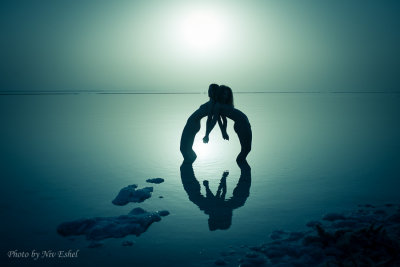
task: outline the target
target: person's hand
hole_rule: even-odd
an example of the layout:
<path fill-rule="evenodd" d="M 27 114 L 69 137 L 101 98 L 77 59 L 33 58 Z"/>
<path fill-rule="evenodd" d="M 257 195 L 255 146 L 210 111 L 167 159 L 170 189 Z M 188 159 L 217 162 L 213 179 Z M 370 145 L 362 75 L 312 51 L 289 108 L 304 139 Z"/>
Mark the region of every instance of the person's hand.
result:
<path fill-rule="evenodd" d="M 223 133 L 222 134 L 224 140 L 229 140 L 229 135 L 225 132 Z"/>
<path fill-rule="evenodd" d="M 203 143 L 208 143 L 209 141 L 209 136 L 205 136 L 203 139 Z"/>

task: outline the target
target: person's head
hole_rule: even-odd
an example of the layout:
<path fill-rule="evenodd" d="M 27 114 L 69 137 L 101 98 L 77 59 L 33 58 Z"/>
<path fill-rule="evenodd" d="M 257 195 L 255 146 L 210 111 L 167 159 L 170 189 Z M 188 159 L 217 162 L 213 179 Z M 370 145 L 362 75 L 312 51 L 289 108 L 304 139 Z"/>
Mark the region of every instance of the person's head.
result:
<path fill-rule="evenodd" d="M 229 87 L 224 85 L 220 85 L 222 86 L 219 86 L 219 91 L 217 99 L 220 103 L 225 104 L 232 106 L 234 106 L 234 103 L 232 89 Z"/>
<path fill-rule="evenodd" d="M 221 230 L 225 230 L 229 229 L 232 223 L 232 212 L 231 208 L 226 210 L 222 210 L 214 212 L 209 214 L 210 216 L 208 220 L 208 224 L 209 228 L 210 231 Z"/>
<path fill-rule="evenodd" d="M 208 96 L 211 98 L 209 99 L 216 100 L 217 91 L 219 90 L 219 85 L 212 83 L 214 84 L 210 84 L 208 91 Z"/>

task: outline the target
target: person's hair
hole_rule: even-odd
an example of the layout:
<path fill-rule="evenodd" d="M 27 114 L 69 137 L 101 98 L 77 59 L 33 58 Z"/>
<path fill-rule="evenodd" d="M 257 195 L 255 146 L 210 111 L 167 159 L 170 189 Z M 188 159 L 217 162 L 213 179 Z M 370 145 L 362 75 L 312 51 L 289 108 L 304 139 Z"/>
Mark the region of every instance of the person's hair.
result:
<path fill-rule="evenodd" d="M 208 91 L 208 95 L 212 100 L 216 100 L 217 92 L 219 89 L 219 85 L 212 83 L 214 84 L 210 84 L 209 87 Z"/>
<path fill-rule="evenodd" d="M 232 223 L 232 213 L 228 214 L 230 213 L 226 214 L 225 212 L 223 212 L 219 214 L 210 214 L 208 221 L 209 230 L 211 231 L 220 230 L 225 230 L 229 229 Z"/>
<path fill-rule="evenodd" d="M 225 85 L 221 85 L 220 87 L 219 85 L 219 90 L 217 96 L 217 101 L 221 102 L 220 103 L 229 105 L 233 107 L 234 106 L 233 93 L 231 88 Z M 225 99 L 223 99 L 223 95 L 225 91 L 227 94 L 227 98 Z"/>

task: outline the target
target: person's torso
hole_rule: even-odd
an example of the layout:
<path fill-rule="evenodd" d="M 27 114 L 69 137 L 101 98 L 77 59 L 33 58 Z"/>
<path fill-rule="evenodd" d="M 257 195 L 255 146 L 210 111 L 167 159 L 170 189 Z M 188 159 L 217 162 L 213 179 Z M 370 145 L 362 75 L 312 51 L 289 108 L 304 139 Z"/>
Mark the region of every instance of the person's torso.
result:
<path fill-rule="evenodd" d="M 200 120 L 204 117 L 208 115 L 209 109 L 209 102 L 207 102 L 203 104 L 188 118 L 188 122 L 193 123 L 200 122 Z"/>
<path fill-rule="evenodd" d="M 232 120 L 236 123 L 249 123 L 249 121 L 247 117 L 244 113 L 239 110 L 234 108 L 234 107 L 228 105 L 220 104 L 218 107 L 220 111 L 220 114 L 225 116 Z"/>

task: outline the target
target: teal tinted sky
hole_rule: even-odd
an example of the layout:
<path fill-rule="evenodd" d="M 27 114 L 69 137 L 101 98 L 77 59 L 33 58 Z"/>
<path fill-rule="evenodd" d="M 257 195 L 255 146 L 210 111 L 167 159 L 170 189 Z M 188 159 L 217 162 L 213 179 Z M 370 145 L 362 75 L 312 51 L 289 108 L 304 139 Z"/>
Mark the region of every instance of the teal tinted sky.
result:
<path fill-rule="evenodd" d="M 0 83 L 2 91 L 88 90 L 170 92 L 204 92 L 211 82 L 229 85 L 235 92 L 270 91 L 358 91 L 391 92 L 399 90 L 400 80 L 400 18 L 400 1 L 158 1 L 2 1 L 0 11 L 1 33 L 1 44 Z"/>

